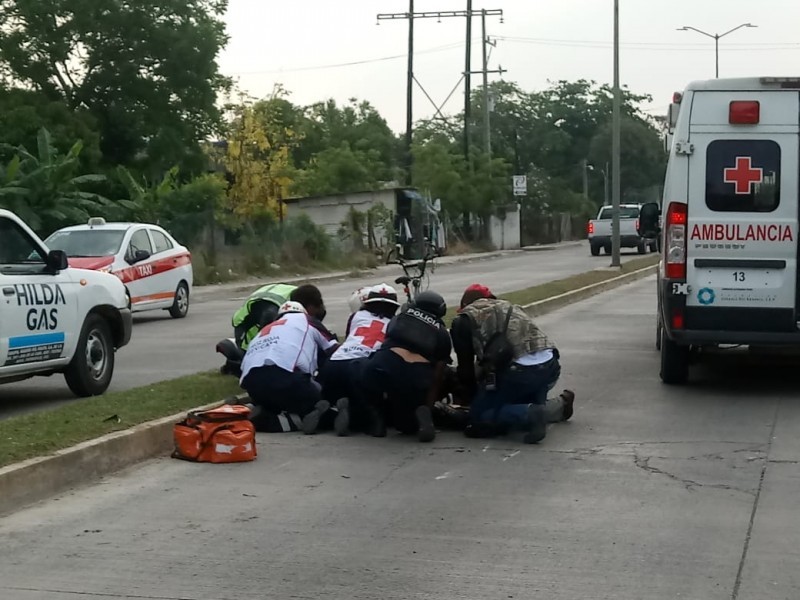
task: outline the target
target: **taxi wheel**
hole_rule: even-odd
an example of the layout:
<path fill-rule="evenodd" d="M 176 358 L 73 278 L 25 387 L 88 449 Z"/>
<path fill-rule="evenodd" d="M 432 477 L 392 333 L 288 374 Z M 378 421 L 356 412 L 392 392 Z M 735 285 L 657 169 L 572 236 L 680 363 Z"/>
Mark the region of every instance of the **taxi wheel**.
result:
<path fill-rule="evenodd" d="M 72 392 L 79 397 L 86 397 L 104 394 L 110 384 L 113 374 L 115 357 L 113 340 L 108 322 L 101 315 L 89 314 L 84 323 L 74 356 L 65 372 L 66 383 Z"/>
<path fill-rule="evenodd" d="M 181 282 L 178 286 L 172 307 L 170 307 L 169 312 L 170 316 L 177 319 L 186 317 L 189 310 L 189 291 L 188 286 L 185 282 Z"/>

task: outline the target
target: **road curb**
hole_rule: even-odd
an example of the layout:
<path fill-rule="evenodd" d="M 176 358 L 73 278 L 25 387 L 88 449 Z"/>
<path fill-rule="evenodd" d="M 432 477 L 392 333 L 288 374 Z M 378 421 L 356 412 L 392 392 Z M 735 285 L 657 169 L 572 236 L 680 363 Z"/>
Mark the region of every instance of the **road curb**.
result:
<path fill-rule="evenodd" d="M 51 454 L 0 468 L 0 517 L 28 506 L 90 483 L 146 460 L 169 455 L 173 448 L 172 429 L 174 424 L 184 418 L 187 411 L 135 426 L 126 430 L 112 433 Z M 648 276 L 656 272 L 657 264 L 523 306 L 526 311 L 533 316 L 540 316 L 568 305 Z M 193 410 L 201 410 L 219 406 L 222 401 L 218 401 Z M 243 400 L 248 396 L 241 394 L 236 399 Z"/>
<path fill-rule="evenodd" d="M 524 310 L 531 316 L 540 316 L 566 306 L 621 286 L 649 276 L 656 273 L 659 264 L 649 266 L 603 281 L 532 303 L 523 306 Z"/>
<path fill-rule="evenodd" d="M 84 485 L 138 463 L 159 456 L 168 456 L 173 448 L 172 428 L 174 424 L 184 418 L 188 410 L 90 440 L 43 457 L 39 457 L 0 468 L 0 516 L 8 514 L 27 506 Z M 193 410 L 209 409 L 220 405 L 219 401 Z M 240 395 L 237 399 L 244 399 L 247 395 Z"/>

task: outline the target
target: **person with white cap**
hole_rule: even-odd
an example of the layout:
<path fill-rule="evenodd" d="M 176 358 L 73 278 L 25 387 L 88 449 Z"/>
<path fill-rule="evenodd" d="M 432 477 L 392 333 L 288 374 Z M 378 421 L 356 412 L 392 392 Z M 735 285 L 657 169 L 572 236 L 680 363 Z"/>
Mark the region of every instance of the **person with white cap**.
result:
<path fill-rule="evenodd" d="M 365 407 L 361 406 L 357 399 L 359 395 L 356 388 L 360 379 L 360 369 L 364 361 L 382 346 L 388 325 L 400 306 L 396 290 L 385 282 L 357 292 L 362 299 L 360 309 L 353 313 L 348 323 L 348 337 L 336 350 L 321 370 L 320 378 L 323 388 L 323 398 L 336 405 L 337 413 L 334 423 L 334 428 L 338 435 L 343 436 L 349 433 L 351 425 L 359 429 L 366 419 Z"/>
<path fill-rule="evenodd" d="M 261 330 L 258 335 L 251 341 L 242 363 L 241 387 L 247 391 L 255 406 L 261 408 L 261 413 L 253 419 L 258 430 L 276 432 L 294 430 L 298 428 L 298 423 L 288 424 L 286 415 L 293 415 L 302 420 L 299 426 L 305 433 L 313 433 L 316 429 L 320 418 L 330 408 L 330 404 L 322 399 L 320 386 L 311 379 L 318 367 L 318 351 L 329 353 L 335 350 L 337 343 L 325 337 L 311 322 L 305 308 L 299 302 L 287 301 L 279 308 L 277 318 Z"/>

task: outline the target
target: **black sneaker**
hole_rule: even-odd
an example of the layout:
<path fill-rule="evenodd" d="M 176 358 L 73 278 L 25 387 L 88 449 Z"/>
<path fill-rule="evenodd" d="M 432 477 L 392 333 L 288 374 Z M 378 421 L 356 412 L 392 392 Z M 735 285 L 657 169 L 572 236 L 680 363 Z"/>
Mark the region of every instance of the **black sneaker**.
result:
<path fill-rule="evenodd" d="M 561 394 L 563 405 L 562 421 L 566 421 L 570 419 L 574 412 L 574 407 L 575 393 L 570 390 L 564 390 Z"/>
<path fill-rule="evenodd" d="M 338 411 L 334 421 L 334 430 L 338 436 L 345 436 L 349 435 L 350 416 L 349 413 L 349 399 L 345 397 L 338 400 L 336 404 L 337 411 Z"/>
<path fill-rule="evenodd" d="M 301 427 L 304 433 L 308 435 L 316 433 L 321 418 L 330 408 L 330 403 L 324 400 L 320 400 L 316 404 L 314 409 L 303 418 Z"/>
<path fill-rule="evenodd" d="M 367 433 L 374 437 L 387 437 L 387 429 L 385 421 L 380 412 L 372 406 L 368 406 L 364 409 L 368 419 Z"/>
<path fill-rule="evenodd" d="M 543 440 L 546 436 L 546 426 L 547 428 L 545 406 L 538 404 L 530 404 L 528 408 L 529 431 L 525 435 L 523 439 L 524 443 L 529 444 L 535 444 Z"/>
<path fill-rule="evenodd" d="M 416 409 L 415 414 L 419 425 L 418 438 L 420 442 L 430 442 L 434 440 L 436 434 L 431 412 L 430 408 L 427 406 L 421 406 Z"/>

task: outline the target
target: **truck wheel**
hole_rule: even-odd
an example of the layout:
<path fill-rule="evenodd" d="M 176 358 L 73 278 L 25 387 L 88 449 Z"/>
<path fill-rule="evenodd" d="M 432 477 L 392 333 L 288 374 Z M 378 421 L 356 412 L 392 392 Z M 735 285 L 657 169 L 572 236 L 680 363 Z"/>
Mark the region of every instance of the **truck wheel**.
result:
<path fill-rule="evenodd" d="M 606 255 L 611 255 L 612 253 L 612 245 L 610 244 L 605 244 L 604 247 L 604 251 Z"/>
<path fill-rule="evenodd" d="M 89 314 L 84 323 L 75 353 L 64 374 L 66 382 L 70 390 L 78 397 L 86 397 L 104 394 L 110 384 L 113 374 L 115 359 L 115 352 L 112 336 L 108 322 L 98 314 Z"/>
<path fill-rule="evenodd" d="M 590 251 L 592 256 L 599 256 L 600 252 L 600 245 L 596 244 L 590 244 Z"/>
<path fill-rule="evenodd" d="M 661 333 L 661 364 L 660 377 L 665 384 L 674 385 L 679 385 L 684 384 L 688 381 L 689 367 L 689 347 L 680 345 L 671 340 L 667 337 L 666 332 L 662 326 Z"/>
<path fill-rule="evenodd" d="M 177 288 L 174 299 L 173 305 L 168 309 L 170 316 L 176 319 L 183 318 L 187 316 L 189 309 L 189 292 L 188 285 L 184 282 L 180 282 Z"/>
<path fill-rule="evenodd" d="M 645 241 L 640 241 L 637 245 L 637 253 L 641 255 L 646 254 L 647 250 L 647 245 Z"/>

